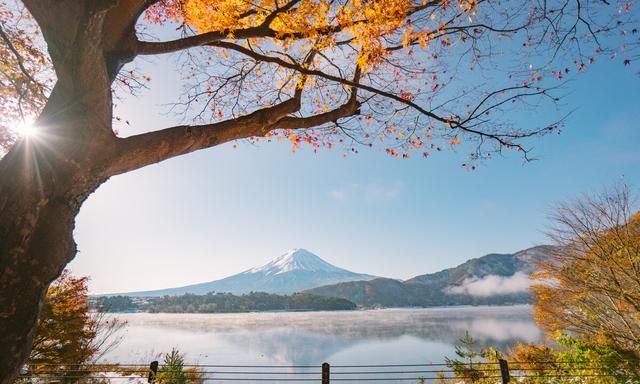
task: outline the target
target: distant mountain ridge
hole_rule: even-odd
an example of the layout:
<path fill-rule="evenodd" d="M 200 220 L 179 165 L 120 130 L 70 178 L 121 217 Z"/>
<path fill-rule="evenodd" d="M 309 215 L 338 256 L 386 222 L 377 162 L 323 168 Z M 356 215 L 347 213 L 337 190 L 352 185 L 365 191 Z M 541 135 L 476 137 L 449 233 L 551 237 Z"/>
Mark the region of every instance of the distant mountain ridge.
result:
<path fill-rule="evenodd" d="M 548 253 L 553 247 L 544 245 L 530 248 L 511 254 L 490 254 L 477 258 L 471 259 L 455 267 L 429 274 L 420 275 L 405 281 L 405 283 L 424 283 L 424 282 L 445 280 L 452 284 L 461 284 L 463 280 L 475 277 L 480 278 L 490 275 L 507 276 L 511 276 L 518 272 L 521 272 L 529 274 L 534 271 L 534 263 L 547 257 Z"/>
<path fill-rule="evenodd" d="M 538 246 L 511 254 L 490 254 L 469 260 L 455 267 L 432 273 L 420 275 L 404 281 L 351 272 L 328 263 L 309 251 L 300 248 L 291 250 L 263 265 L 223 279 L 181 287 L 147 291 L 101 295 L 106 296 L 122 295 L 136 297 L 179 296 L 187 293 L 201 295 L 213 292 L 239 295 L 251 292 L 264 292 L 278 294 L 289 294 L 300 292 L 343 299 L 365 306 L 402 307 L 422 307 L 456 305 L 524 304 L 531 302 L 532 296 L 528 289 L 531 284 L 528 276 L 534 271 L 534 263 L 547 257 L 552 246 Z"/>
<path fill-rule="evenodd" d="M 236 294 L 243 294 L 251 292 L 264 292 L 278 294 L 289 294 L 320 286 L 349 281 L 369 280 L 377 277 L 371 275 L 356 273 L 335 266 L 325 261 L 316 255 L 302 248 L 297 248 L 291 250 L 263 265 L 219 280 L 173 288 L 125 293 L 102 295 L 103 296 L 111 296 L 120 295 L 134 297 L 174 296 L 188 293 L 201 295 L 211 292 L 222 292 Z"/>
<path fill-rule="evenodd" d="M 429 274 L 420 275 L 405 281 L 383 278 L 365 281 L 347 282 L 310 289 L 305 292 L 323 296 L 343 298 L 360 305 L 394 307 L 416 306 L 420 307 L 456 305 L 522 304 L 531 302 L 531 294 L 528 289 L 530 282 L 528 277 L 535 269 L 534 263 L 547 257 L 552 247 L 548 246 L 538 246 L 512 254 L 489 254 L 479 258 L 472 259 L 456 267 Z"/>

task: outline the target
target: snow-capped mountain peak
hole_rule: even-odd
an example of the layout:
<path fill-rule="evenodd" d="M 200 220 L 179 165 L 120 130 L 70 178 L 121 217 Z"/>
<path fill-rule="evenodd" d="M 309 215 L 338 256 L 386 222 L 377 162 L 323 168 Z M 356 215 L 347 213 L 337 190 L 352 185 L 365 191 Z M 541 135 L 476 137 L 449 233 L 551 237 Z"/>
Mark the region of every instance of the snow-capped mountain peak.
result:
<path fill-rule="evenodd" d="M 302 248 L 295 248 L 277 257 L 261 267 L 254 268 L 222 279 L 180 287 L 152 291 L 127 293 L 128 296 L 150 296 L 181 295 L 186 293 L 199 294 L 206 294 L 212 292 L 229 292 L 235 294 L 242 294 L 252 292 L 264 292 L 282 294 L 289 294 L 325 285 L 349 281 L 370 280 L 376 277 L 374 276 L 352 272 L 335 266 L 326 262 L 316 255 Z"/>
<path fill-rule="evenodd" d="M 316 255 L 303 248 L 295 248 L 277 257 L 268 263 L 260 267 L 254 268 L 248 271 L 250 273 L 262 273 L 266 275 L 276 275 L 288 272 L 297 271 L 320 272 L 348 272 L 345 270 L 334 266 L 326 262 Z"/>

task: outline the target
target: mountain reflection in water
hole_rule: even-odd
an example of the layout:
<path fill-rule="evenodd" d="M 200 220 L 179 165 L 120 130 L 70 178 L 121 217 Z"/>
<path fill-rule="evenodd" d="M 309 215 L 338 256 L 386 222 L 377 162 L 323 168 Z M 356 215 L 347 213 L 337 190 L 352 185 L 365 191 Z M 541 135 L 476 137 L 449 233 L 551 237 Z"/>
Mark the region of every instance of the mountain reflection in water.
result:
<path fill-rule="evenodd" d="M 467 330 L 482 345 L 491 345 L 501 348 L 506 348 L 518 341 L 531 342 L 542 341 L 542 335 L 532 319 L 530 306 L 506 306 L 502 307 L 459 307 L 420 309 L 396 309 L 338 312 L 301 312 L 221 314 L 123 314 L 117 316 L 128 322 L 121 344 L 102 359 L 109 362 L 147 363 L 160 353 L 170 351 L 173 346 L 185 353 L 189 363 L 212 364 L 247 364 L 318 365 L 325 361 L 335 364 L 353 364 L 442 362 L 445 356 L 453 356 L 453 346 Z"/>

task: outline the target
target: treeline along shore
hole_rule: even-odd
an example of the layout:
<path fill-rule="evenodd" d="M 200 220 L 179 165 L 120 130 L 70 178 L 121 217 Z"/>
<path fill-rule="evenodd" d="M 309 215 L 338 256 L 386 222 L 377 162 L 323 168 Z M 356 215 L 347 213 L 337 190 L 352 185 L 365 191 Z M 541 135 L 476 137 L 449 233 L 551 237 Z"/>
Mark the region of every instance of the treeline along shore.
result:
<path fill-rule="evenodd" d="M 305 293 L 297 293 L 290 295 L 279 295 L 260 292 L 253 292 L 242 295 L 234 295 L 230 293 L 210 293 L 203 295 L 186 294 L 179 296 L 150 297 L 146 298 L 133 298 L 126 296 L 111 296 L 95 297 L 90 300 L 93 309 L 104 312 L 138 312 L 161 313 L 229 313 L 271 311 L 306 311 L 329 310 L 353 310 L 357 308 L 356 304 L 346 299 L 322 296 Z"/>

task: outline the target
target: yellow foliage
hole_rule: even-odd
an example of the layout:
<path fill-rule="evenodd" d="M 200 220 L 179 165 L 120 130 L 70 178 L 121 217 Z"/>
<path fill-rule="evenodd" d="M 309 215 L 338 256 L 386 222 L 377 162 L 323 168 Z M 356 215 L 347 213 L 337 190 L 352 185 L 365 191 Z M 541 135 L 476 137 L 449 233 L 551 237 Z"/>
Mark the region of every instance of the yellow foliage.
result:
<path fill-rule="evenodd" d="M 332 0 L 299 0 L 295 6 L 282 10 L 287 2 L 268 0 L 249 2 L 242 0 L 185 0 L 177 11 L 188 25 L 200 33 L 213 32 L 224 32 L 233 38 L 234 32 L 241 29 L 267 27 L 274 31 L 276 36 L 273 42 L 285 49 L 296 41 L 305 40 L 312 41 L 314 48 L 319 49 L 333 46 L 337 34 L 349 40 L 352 45 L 359 48 L 359 55 L 357 63 L 365 72 L 380 62 L 388 53 L 384 38 L 399 32 L 404 36 L 403 46 L 416 42 L 424 49 L 433 36 L 429 30 L 414 30 L 413 26 L 407 21 L 410 14 L 418 10 L 411 0 L 364 1 L 360 0 L 346 1 L 338 6 Z M 457 11 L 467 13 L 475 11 L 476 1 L 461 1 L 457 3 Z M 443 11 L 452 6 L 444 1 L 439 8 Z M 435 20 L 437 15 L 433 12 L 430 19 Z"/>
<path fill-rule="evenodd" d="M 628 213 L 626 192 L 618 192 L 612 195 L 588 200 L 560 210 L 555 220 L 560 224 L 553 234 L 559 244 L 552 253 L 551 259 L 540 263 L 541 270 L 533 276 L 541 282 L 532 288 L 536 294 L 535 318 L 538 323 L 550 332 L 566 332 L 597 342 L 610 339 L 618 348 L 640 356 L 640 212 L 633 215 Z"/>

